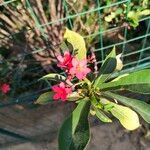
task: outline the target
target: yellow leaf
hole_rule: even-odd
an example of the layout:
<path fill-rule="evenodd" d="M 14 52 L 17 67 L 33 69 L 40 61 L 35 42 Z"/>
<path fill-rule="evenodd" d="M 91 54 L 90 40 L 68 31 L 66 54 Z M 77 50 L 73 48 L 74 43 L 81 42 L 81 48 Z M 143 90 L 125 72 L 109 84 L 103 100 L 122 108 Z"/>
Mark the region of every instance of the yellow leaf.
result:
<path fill-rule="evenodd" d="M 116 70 L 121 70 L 123 67 L 123 63 L 121 59 L 121 55 L 123 54 L 120 54 L 116 56 L 117 62 Z"/>
<path fill-rule="evenodd" d="M 72 93 L 67 96 L 67 100 L 70 101 L 75 101 L 81 98 L 83 98 L 78 94 L 80 93 L 74 92 Z"/>
<path fill-rule="evenodd" d="M 114 106 L 110 111 L 118 120 L 119 118 L 120 123 L 124 126 L 123 127 L 129 130 L 134 130 L 138 128 L 139 126 L 140 128 L 139 118 L 136 112 L 127 107 L 116 104 L 113 103 L 113 107 Z"/>
<path fill-rule="evenodd" d="M 70 30 L 67 28 L 66 29 L 66 30 L 64 34 L 64 38 L 70 43 L 71 43 L 74 49 L 76 55 L 76 59 L 77 57 L 80 61 L 81 60 L 86 58 L 86 49 L 85 42 L 82 36 L 79 34 L 75 32 Z"/>
<path fill-rule="evenodd" d="M 117 15 L 113 12 L 110 12 L 112 13 L 104 18 L 106 22 L 111 22 L 116 16 Z"/>
<path fill-rule="evenodd" d="M 112 17 L 109 15 L 104 18 L 106 22 L 111 22 L 112 21 Z"/>
<path fill-rule="evenodd" d="M 150 15 L 150 9 L 145 9 L 147 10 L 144 10 L 139 13 L 141 17 L 142 16 Z"/>
<path fill-rule="evenodd" d="M 116 13 L 112 12 L 111 13 L 112 18 L 115 18 L 116 17 Z"/>
<path fill-rule="evenodd" d="M 91 109 L 90 112 L 90 113 L 93 117 L 96 113 L 95 111 Z"/>
<path fill-rule="evenodd" d="M 68 2 L 70 4 L 76 3 L 78 1 L 76 0 L 66 0 L 66 2 Z"/>

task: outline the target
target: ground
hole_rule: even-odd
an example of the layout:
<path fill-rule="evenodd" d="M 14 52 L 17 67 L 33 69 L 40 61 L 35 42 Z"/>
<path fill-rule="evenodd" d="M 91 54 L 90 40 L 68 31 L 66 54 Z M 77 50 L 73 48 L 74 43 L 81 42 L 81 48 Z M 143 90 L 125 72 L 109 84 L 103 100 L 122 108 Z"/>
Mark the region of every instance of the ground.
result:
<path fill-rule="evenodd" d="M 141 133 L 142 127 L 136 131 L 130 132 L 127 131 L 120 126 L 116 120 L 114 123 L 108 124 L 104 124 L 97 122 L 97 119 L 95 123 L 96 124 L 91 127 L 91 140 L 87 148 L 87 150 L 131 150 L 150 150 L 150 135 L 141 135 Z M 6 148 L 2 148 L 1 150 L 45 150 L 57 150 L 57 139 L 55 139 L 51 142 L 46 142 L 30 143 L 26 143 L 13 146 Z"/>

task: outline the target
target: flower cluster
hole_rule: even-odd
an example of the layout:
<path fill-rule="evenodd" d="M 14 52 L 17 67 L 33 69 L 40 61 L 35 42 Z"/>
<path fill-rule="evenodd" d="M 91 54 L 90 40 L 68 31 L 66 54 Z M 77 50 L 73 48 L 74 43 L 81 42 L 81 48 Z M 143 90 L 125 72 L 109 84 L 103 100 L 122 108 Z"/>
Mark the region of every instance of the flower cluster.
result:
<path fill-rule="evenodd" d="M 69 87 L 66 87 L 65 83 L 63 82 L 62 82 L 58 85 L 54 85 L 52 88 L 52 89 L 55 93 L 56 94 L 52 97 L 56 100 L 61 99 L 63 101 L 65 101 L 67 99 L 67 95 L 71 93 L 72 91 L 73 90 Z"/>
<path fill-rule="evenodd" d="M 58 62 L 57 66 L 61 68 L 62 69 L 64 69 L 67 74 L 67 81 L 68 79 L 71 83 L 71 80 L 75 77 L 80 80 L 84 80 L 85 79 L 87 74 L 91 72 L 90 68 L 87 67 L 87 61 L 86 59 L 80 60 L 77 59 L 77 58 L 70 54 L 70 52 L 64 52 L 64 53 L 63 57 L 62 55 L 57 56 Z M 55 100 L 62 99 L 60 100 L 64 101 L 66 100 L 68 95 L 72 93 L 72 88 L 67 85 L 66 86 L 64 82 L 62 82 L 58 85 L 54 85 L 52 88 L 52 90 L 53 90 L 55 94 L 54 93 L 53 99 Z"/>
<path fill-rule="evenodd" d="M 10 90 L 10 85 L 6 83 L 3 83 L 0 87 L 0 91 L 5 94 L 7 94 Z"/>

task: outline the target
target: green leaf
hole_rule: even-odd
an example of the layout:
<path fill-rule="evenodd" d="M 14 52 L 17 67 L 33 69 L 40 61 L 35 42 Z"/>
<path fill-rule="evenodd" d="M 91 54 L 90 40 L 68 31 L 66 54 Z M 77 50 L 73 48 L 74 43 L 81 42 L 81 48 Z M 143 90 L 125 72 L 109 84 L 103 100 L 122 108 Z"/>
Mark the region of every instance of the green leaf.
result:
<path fill-rule="evenodd" d="M 118 119 L 119 119 L 120 122 L 123 126 L 124 127 L 129 130 L 134 130 L 138 128 L 140 126 L 139 119 L 138 115 L 134 111 L 127 107 L 123 106 L 113 103 L 112 103 L 114 107 L 110 110 L 111 113 Z"/>
<path fill-rule="evenodd" d="M 80 59 L 78 60 L 86 59 L 86 49 L 85 42 L 82 36 L 79 34 L 66 28 L 65 35 L 64 33 L 64 37 L 71 45 L 72 43 L 72 45 L 74 49 L 74 53 L 76 54 L 76 58 Z"/>
<path fill-rule="evenodd" d="M 150 9 L 146 9 L 142 11 L 130 11 L 127 16 L 127 17 L 131 26 L 135 27 L 134 28 L 138 26 L 139 24 L 139 19 L 143 16 L 145 16 L 150 15 Z"/>
<path fill-rule="evenodd" d="M 34 103 L 37 104 L 45 104 L 49 103 L 53 101 L 53 94 L 55 93 L 51 92 L 47 92 L 45 93 L 40 95 L 36 102 Z"/>
<path fill-rule="evenodd" d="M 150 69 L 145 69 L 147 70 L 138 71 L 130 74 L 121 78 L 116 81 L 109 82 L 107 83 L 103 83 L 100 85 L 99 86 L 100 90 L 112 90 L 123 89 L 139 93 L 149 94 L 150 92 Z"/>
<path fill-rule="evenodd" d="M 45 80 L 43 79 L 48 80 L 54 80 L 59 81 L 57 80 L 65 81 L 66 79 L 66 77 L 62 75 L 54 73 L 49 73 L 51 74 L 48 74 L 44 76 L 41 78 L 39 79 L 42 80 L 42 79 Z"/>
<path fill-rule="evenodd" d="M 138 13 L 134 11 L 130 11 L 127 16 L 127 18 L 131 26 L 133 26 L 135 29 L 139 24 L 139 18 Z"/>
<path fill-rule="evenodd" d="M 123 13 L 123 9 L 121 8 L 117 8 L 116 12 L 115 10 L 116 15 L 119 15 Z"/>
<path fill-rule="evenodd" d="M 116 57 L 116 53 L 115 46 L 113 49 L 106 58 L 103 63 L 99 71 L 98 77 L 95 81 L 94 83 L 94 87 L 98 87 L 101 83 L 105 82 L 109 76 L 116 68 L 117 62 Z"/>
<path fill-rule="evenodd" d="M 103 122 L 108 122 L 106 123 L 111 122 L 113 121 L 105 115 L 102 111 L 95 108 L 96 116 Z"/>
<path fill-rule="evenodd" d="M 78 105 L 74 111 L 72 113 L 64 122 L 60 130 L 59 135 L 58 141 L 59 145 L 59 150 L 81 150 L 85 149 L 86 146 L 89 140 L 90 135 L 89 128 L 88 116 L 90 108 L 90 101 L 86 99 L 83 99 Z"/>
<path fill-rule="evenodd" d="M 92 94 L 90 100 L 91 100 L 91 104 L 94 106 L 97 106 L 98 104 L 98 102 L 94 94 Z"/>
<path fill-rule="evenodd" d="M 133 99 L 118 95 L 119 94 L 115 94 L 110 92 L 105 92 L 104 95 L 105 95 L 112 98 L 117 100 L 124 104 L 125 105 L 131 107 L 142 116 L 142 117 L 146 122 L 150 123 L 150 105 L 144 102 L 139 100 Z"/>
<path fill-rule="evenodd" d="M 49 73 L 51 74 L 48 74 L 39 79 L 40 80 L 54 80 L 58 82 L 59 81 L 65 81 L 68 85 L 72 86 L 73 84 L 68 80 L 66 80 L 66 77 L 62 75 L 54 73 Z"/>

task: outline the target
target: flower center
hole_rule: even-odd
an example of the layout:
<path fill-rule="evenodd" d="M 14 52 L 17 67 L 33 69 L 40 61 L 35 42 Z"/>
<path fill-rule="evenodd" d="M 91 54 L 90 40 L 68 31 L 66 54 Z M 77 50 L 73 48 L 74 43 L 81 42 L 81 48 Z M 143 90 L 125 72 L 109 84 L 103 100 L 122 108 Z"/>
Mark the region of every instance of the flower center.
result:
<path fill-rule="evenodd" d="M 79 72 L 83 70 L 81 66 L 79 65 L 77 65 L 77 69 L 76 67 L 77 71 L 79 71 Z"/>

